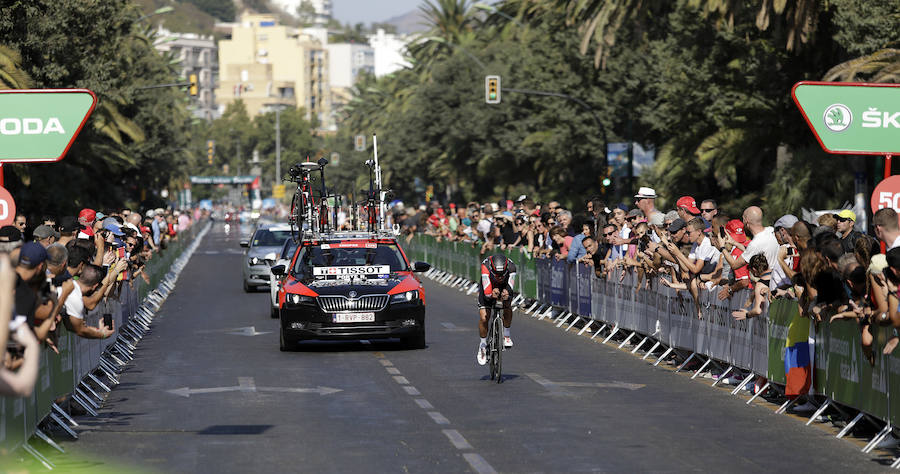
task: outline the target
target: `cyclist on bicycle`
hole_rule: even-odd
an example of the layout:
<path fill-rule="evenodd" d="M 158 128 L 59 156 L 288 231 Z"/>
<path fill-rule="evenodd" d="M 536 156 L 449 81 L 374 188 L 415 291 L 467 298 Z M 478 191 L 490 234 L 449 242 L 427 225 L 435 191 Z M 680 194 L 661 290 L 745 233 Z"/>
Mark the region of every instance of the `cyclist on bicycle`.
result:
<path fill-rule="evenodd" d="M 483 260 L 481 264 L 481 278 L 477 300 L 480 314 L 479 328 L 480 342 L 476 356 L 477 362 L 484 366 L 487 362 L 488 309 L 493 308 L 497 300 L 501 300 L 503 305 L 504 347 L 511 348 L 513 344 L 510 335 L 510 329 L 512 317 L 511 298 L 515 284 L 516 266 L 503 255 L 494 255 Z"/>

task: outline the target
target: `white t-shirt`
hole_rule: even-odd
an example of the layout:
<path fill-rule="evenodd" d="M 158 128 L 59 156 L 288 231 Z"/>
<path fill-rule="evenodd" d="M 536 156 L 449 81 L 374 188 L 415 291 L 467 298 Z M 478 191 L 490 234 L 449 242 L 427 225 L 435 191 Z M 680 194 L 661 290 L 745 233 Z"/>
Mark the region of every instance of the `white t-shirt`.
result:
<path fill-rule="evenodd" d="M 892 249 L 896 247 L 900 247 L 900 236 L 898 236 L 893 242 L 888 249 L 888 250 Z"/>
<path fill-rule="evenodd" d="M 699 259 L 708 263 L 717 262 L 720 255 L 719 250 L 712 246 L 709 237 L 704 237 L 700 243 L 693 244 L 691 251 L 688 257 L 690 259 Z"/>
<path fill-rule="evenodd" d="M 489 235 L 491 228 L 492 224 L 491 220 L 483 219 L 477 224 L 476 229 L 486 241 L 490 237 Z"/>
<path fill-rule="evenodd" d="M 773 290 L 786 281 L 786 275 L 778 262 L 778 255 L 780 247 L 774 233 L 774 227 L 765 227 L 764 231 L 754 236 L 742 256 L 745 262 L 749 263 L 750 259 L 757 254 L 763 255 L 766 259 L 769 268 L 772 272 L 770 284 L 770 289 Z"/>
<path fill-rule="evenodd" d="M 73 280 L 74 286 L 72 291 L 65 300 L 64 306 L 66 313 L 70 317 L 84 320 L 85 309 L 82 291 L 78 282 Z"/>

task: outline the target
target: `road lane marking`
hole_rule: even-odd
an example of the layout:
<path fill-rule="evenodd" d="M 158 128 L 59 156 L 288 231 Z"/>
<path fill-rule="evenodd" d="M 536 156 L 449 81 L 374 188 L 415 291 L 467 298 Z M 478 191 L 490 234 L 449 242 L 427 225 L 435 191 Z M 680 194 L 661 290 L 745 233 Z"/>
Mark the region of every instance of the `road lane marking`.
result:
<path fill-rule="evenodd" d="M 456 448 L 460 450 L 469 450 L 474 449 L 468 442 L 457 430 L 453 429 L 446 429 L 442 431 L 445 435 Z"/>
<path fill-rule="evenodd" d="M 393 376 L 394 381 L 399 384 L 403 385 L 407 385 L 410 383 L 408 379 L 406 377 L 402 376 Z"/>
<path fill-rule="evenodd" d="M 461 332 L 470 331 L 471 329 L 472 328 L 467 328 L 457 327 L 454 323 L 448 322 L 439 323 L 444 327 L 443 331 L 454 332 Z"/>
<path fill-rule="evenodd" d="M 393 363 L 390 361 L 386 359 L 379 359 L 380 364 L 386 367 L 391 366 L 393 366 Z"/>
<path fill-rule="evenodd" d="M 369 345 L 372 343 L 368 340 L 360 340 L 360 342 L 364 345 Z"/>
<path fill-rule="evenodd" d="M 239 386 L 242 391 L 256 391 L 255 380 L 251 377 L 238 377 Z"/>
<path fill-rule="evenodd" d="M 396 375 L 400 375 L 401 373 L 399 370 L 394 367 L 387 367 L 386 369 L 389 374 Z"/>
<path fill-rule="evenodd" d="M 476 453 L 465 453 L 463 456 L 475 472 L 479 474 L 497 474 L 497 472 L 483 457 Z"/>
<path fill-rule="evenodd" d="M 251 336 L 249 337 L 255 336 L 272 333 L 267 331 L 261 332 L 257 332 L 254 326 L 249 326 L 251 327 L 246 327 L 235 330 L 230 331 L 227 333 L 231 335 L 244 336 Z"/>
<path fill-rule="evenodd" d="M 450 423 L 449 419 L 448 419 L 440 413 L 435 411 L 431 411 L 427 413 L 437 424 L 442 425 L 449 425 Z"/>
<path fill-rule="evenodd" d="M 407 393 L 407 394 L 415 396 L 421 395 L 421 394 L 415 387 L 409 386 L 404 386 L 403 388 Z"/>
<path fill-rule="evenodd" d="M 553 382 L 538 374 L 534 373 L 526 373 L 527 376 L 537 383 L 550 390 L 559 390 L 560 387 L 598 388 L 614 388 L 625 389 L 633 391 L 645 387 L 645 384 L 635 384 L 617 381 L 611 382 Z"/>
<path fill-rule="evenodd" d="M 249 393 L 266 392 L 295 393 L 317 393 L 322 396 L 344 391 L 341 389 L 320 386 L 313 388 L 287 387 L 257 387 L 253 377 L 238 377 L 238 381 L 239 385 L 222 387 L 195 388 L 184 387 L 165 391 L 168 393 L 188 398 L 192 395 L 214 393 L 232 392 L 236 391 Z"/>
<path fill-rule="evenodd" d="M 433 410 L 434 408 L 432 404 L 425 399 L 414 399 L 415 402 L 422 408 L 428 410 Z"/>

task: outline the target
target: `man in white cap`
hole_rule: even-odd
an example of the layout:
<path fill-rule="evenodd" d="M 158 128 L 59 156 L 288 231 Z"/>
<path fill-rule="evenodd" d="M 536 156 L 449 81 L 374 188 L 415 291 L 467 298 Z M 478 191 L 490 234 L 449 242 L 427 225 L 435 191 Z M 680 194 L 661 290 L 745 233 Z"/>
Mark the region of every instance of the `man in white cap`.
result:
<path fill-rule="evenodd" d="M 649 219 L 653 213 L 657 212 L 655 205 L 655 200 L 657 196 L 653 188 L 645 187 L 640 187 L 638 193 L 634 196 L 635 200 L 635 204 L 643 213 L 646 219 Z"/>

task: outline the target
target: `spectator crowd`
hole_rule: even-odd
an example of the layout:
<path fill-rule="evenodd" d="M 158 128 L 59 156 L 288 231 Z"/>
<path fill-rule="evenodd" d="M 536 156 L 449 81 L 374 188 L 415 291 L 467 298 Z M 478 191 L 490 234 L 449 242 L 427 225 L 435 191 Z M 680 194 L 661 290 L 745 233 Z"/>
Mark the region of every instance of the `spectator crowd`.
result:
<path fill-rule="evenodd" d="M 17 214 L 12 224 L 0 228 L 0 344 L 6 348 L 0 368 L 0 396 L 27 396 L 32 392 L 38 371 L 41 344 L 56 353 L 60 326 L 82 338 L 97 339 L 109 338 L 116 333 L 115 322 L 99 321 L 95 327 L 84 320 L 89 311 L 118 297 L 125 286 L 133 286 L 138 279 L 151 281 L 144 270 L 147 263 L 155 258 L 199 217 L 197 210 L 193 216 L 185 212 L 152 209 L 142 214 L 126 209 L 106 213 L 85 208 L 76 216 L 44 216 L 32 225 L 24 213 Z"/>
<path fill-rule="evenodd" d="M 542 205 L 523 195 L 513 202 L 450 204 L 446 209 L 437 203 L 404 210 L 401 204 L 392 208 L 393 218 L 409 239 L 418 232 L 443 240 L 467 242 L 480 248 L 482 255 L 500 249 L 514 249 L 537 258 L 550 258 L 589 265 L 597 278 L 613 278 L 634 271 L 639 281 L 635 292 L 662 285 L 690 293 L 694 300 L 693 313 L 702 320 L 705 309 L 698 296 L 701 289 L 715 292 L 720 300 L 728 300 L 748 288 L 750 296 L 732 315 L 736 321 L 761 315 L 776 296 L 798 300 L 802 315 L 824 325 L 843 320 L 856 320 L 862 334 L 863 351 L 870 363 L 874 363 L 872 326 L 893 326 L 893 335 L 883 351 L 890 354 L 898 345 L 900 265 L 900 231 L 897 212 L 887 207 L 874 213 L 872 236 L 858 229 L 856 213 L 849 209 L 822 214 L 812 223 L 791 215 L 765 216 L 759 206 L 746 207 L 740 216 L 727 216 L 714 199 L 695 200 L 694 196 L 680 196 L 671 210 L 658 210 L 656 190 L 642 186 L 634 197 L 633 206 L 621 204 L 610 209 L 599 196 L 586 201 L 583 210 L 567 210 L 554 200 Z"/>

